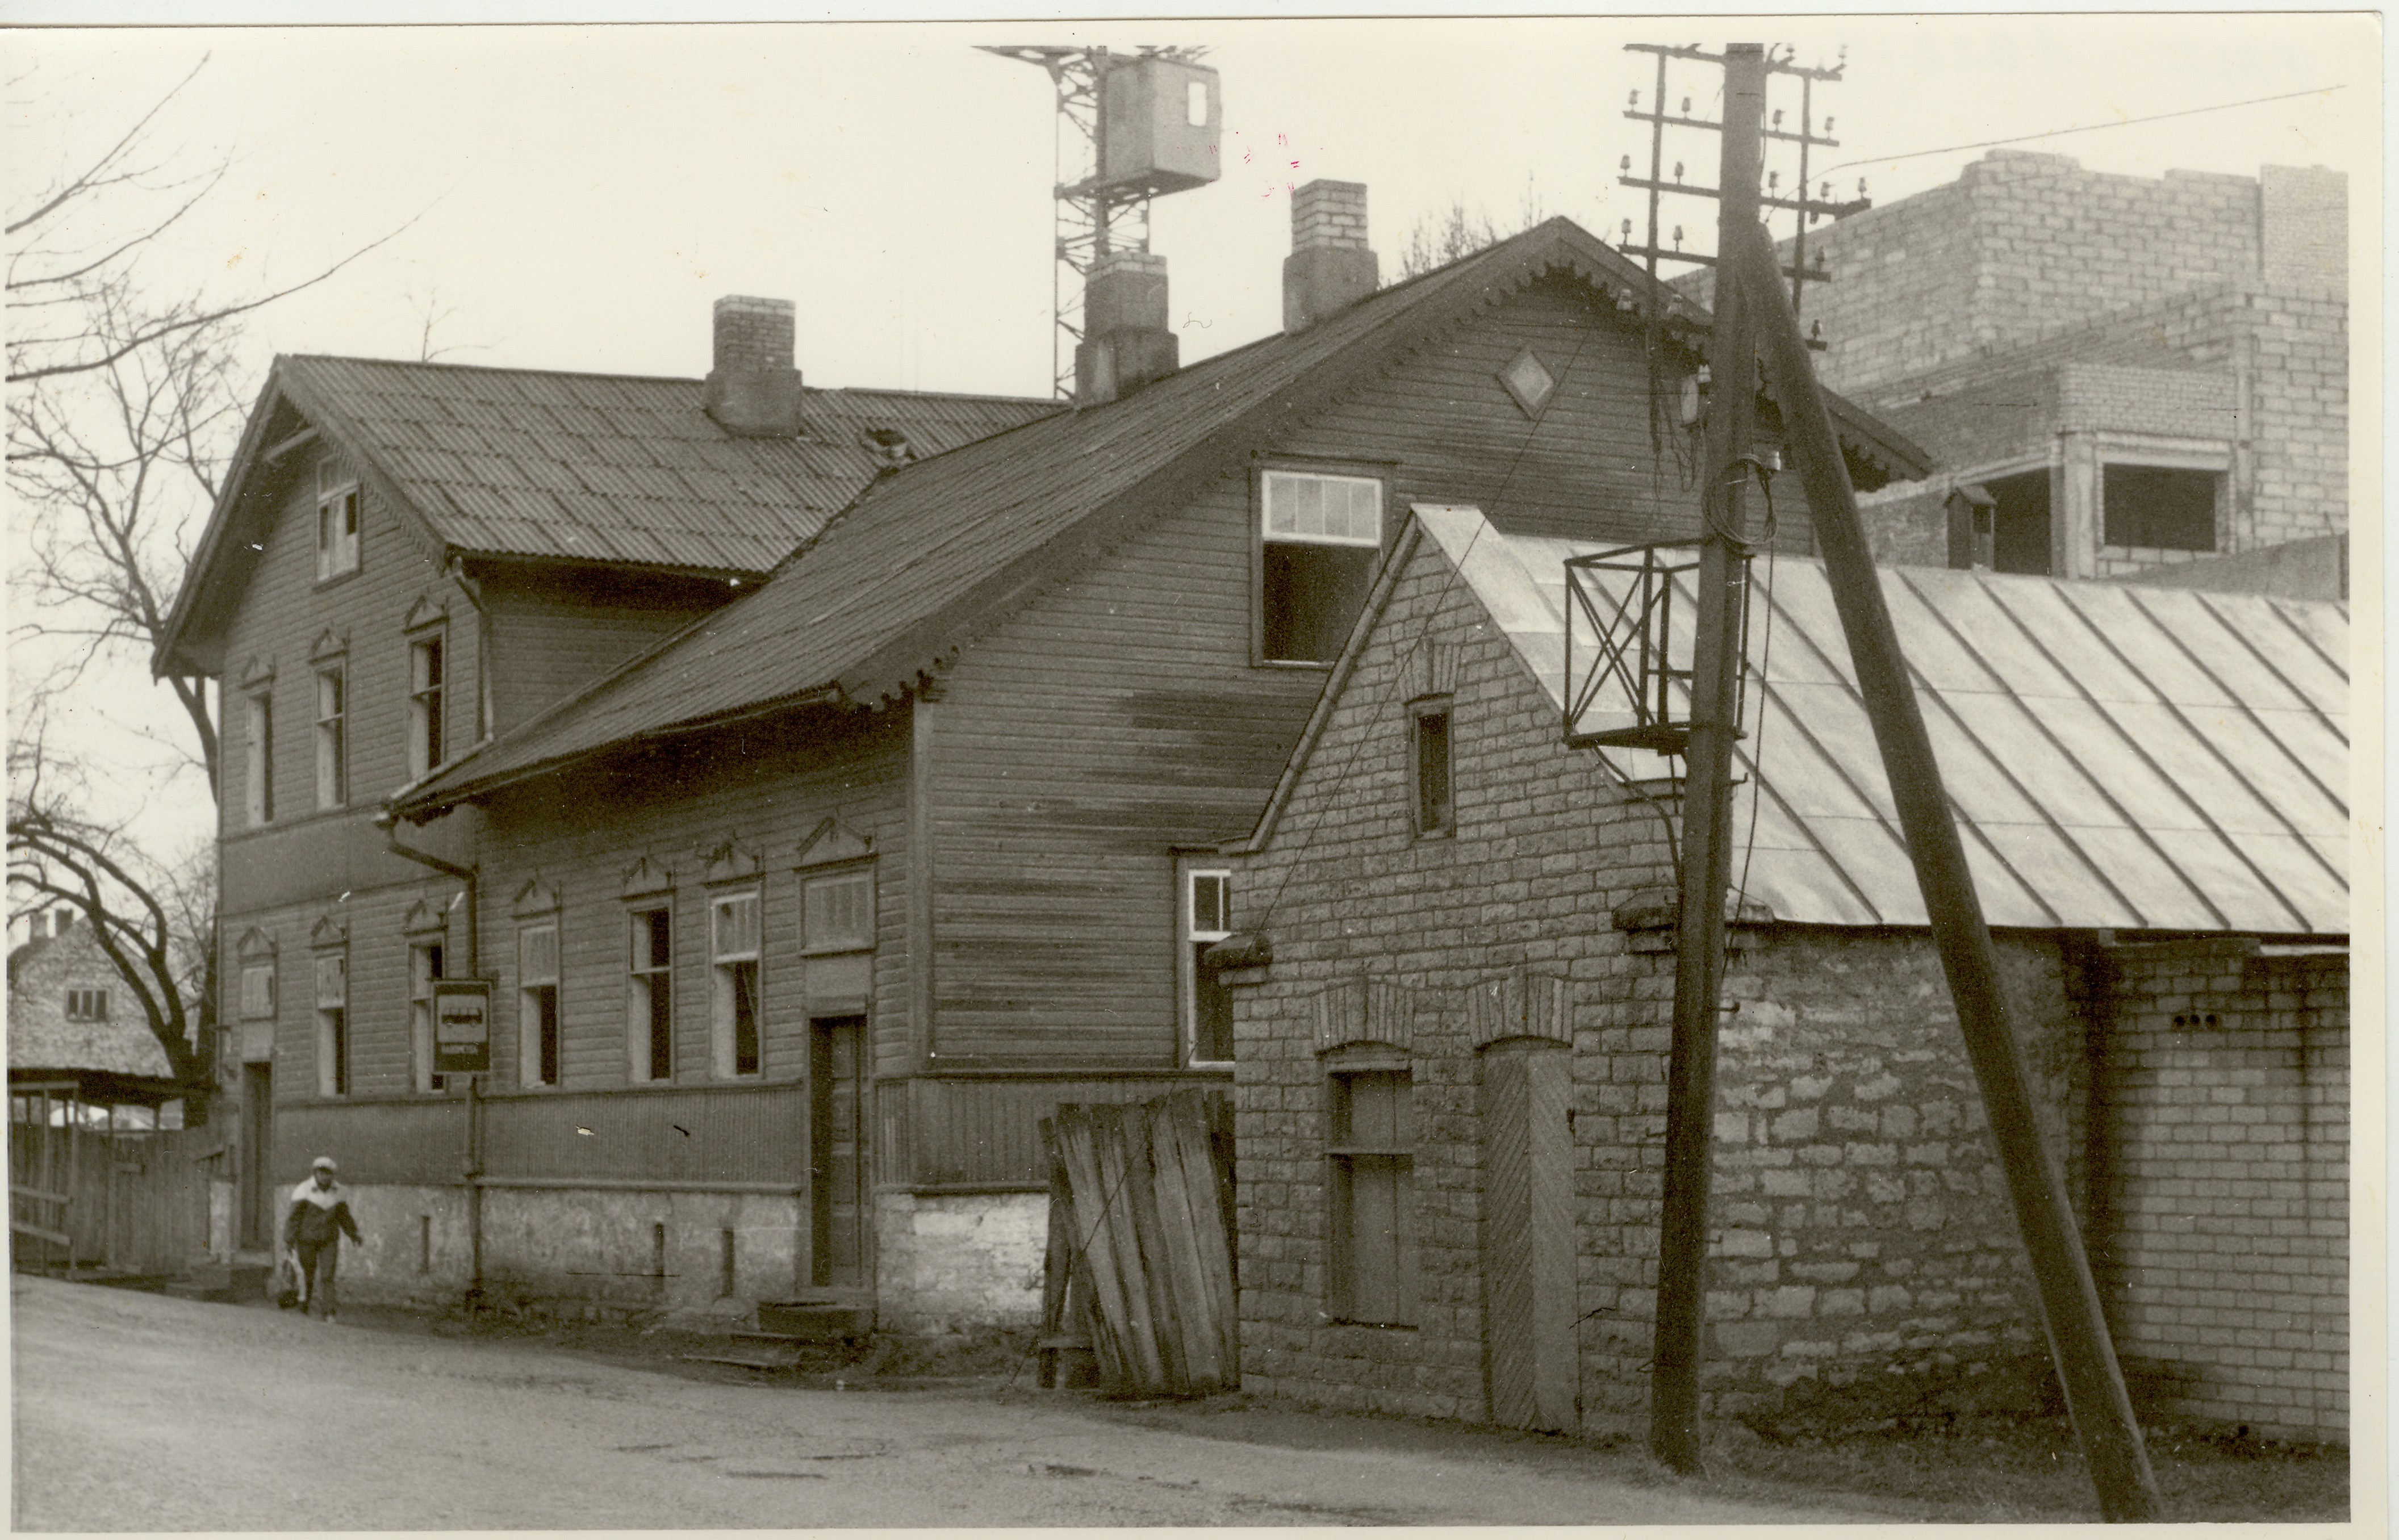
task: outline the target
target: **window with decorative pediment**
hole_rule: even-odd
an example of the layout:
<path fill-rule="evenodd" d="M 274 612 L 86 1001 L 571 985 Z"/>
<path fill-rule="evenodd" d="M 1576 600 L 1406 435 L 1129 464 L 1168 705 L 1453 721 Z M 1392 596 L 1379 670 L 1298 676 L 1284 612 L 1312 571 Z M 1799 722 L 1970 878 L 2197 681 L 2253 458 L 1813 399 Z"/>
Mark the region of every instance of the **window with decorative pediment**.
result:
<path fill-rule="evenodd" d="M 347 1096 L 351 1089 L 351 1038 L 348 1007 L 348 938 L 346 926 L 331 918 L 317 925 L 311 938 L 316 1025 L 318 1094 L 329 1098 Z"/>
<path fill-rule="evenodd" d="M 620 891 L 627 904 L 629 922 L 627 1043 L 629 1079 L 637 1084 L 670 1082 L 673 1074 L 673 873 L 644 857 L 627 874 Z"/>
<path fill-rule="evenodd" d="M 321 583 L 357 572 L 360 564 L 360 498 L 358 479 L 335 455 L 325 455 L 317 464 L 317 577 Z"/>

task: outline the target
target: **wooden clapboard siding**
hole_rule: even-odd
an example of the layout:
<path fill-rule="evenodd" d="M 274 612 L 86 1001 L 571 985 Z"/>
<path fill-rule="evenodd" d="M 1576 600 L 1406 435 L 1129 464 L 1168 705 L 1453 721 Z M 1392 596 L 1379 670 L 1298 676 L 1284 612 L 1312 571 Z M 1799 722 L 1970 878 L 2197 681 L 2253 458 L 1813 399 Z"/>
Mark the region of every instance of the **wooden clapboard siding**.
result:
<path fill-rule="evenodd" d="M 485 562 L 473 565 L 488 620 L 495 666 L 491 678 L 494 732 L 504 732 L 600 678 L 729 600 L 737 592 L 721 580 L 677 575 L 622 573 L 554 564 Z"/>
<path fill-rule="evenodd" d="M 229 912 L 220 918 L 220 1020 L 240 1034 L 246 1024 L 240 1014 L 239 940 L 255 928 L 275 947 L 278 1011 L 272 1020 L 277 1104 L 317 1101 L 318 1027 L 311 935 L 319 921 L 330 916 L 346 925 L 352 1098 L 413 1093 L 407 939 L 401 932 L 409 908 L 421 900 L 437 911 L 448 904 L 459 885 L 427 875 L 409 883 L 261 910 Z M 446 939 L 460 948 L 454 968 L 464 971 L 464 925 L 454 924 Z"/>
<path fill-rule="evenodd" d="M 411 534 L 400 516 L 372 487 L 361 488 L 360 566 L 355 574 L 321 585 L 315 580 L 316 469 L 320 449 L 295 450 L 274 518 L 259 538 L 264 547 L 229 627 L 224 687 L 223 832 L 228 847 L 337 819 L 364 817 L 407 778 L 406 733 L 409 678 L 403 622 L 421 600 L 450 606 L 453 683 L 444 699 L 449 742 L 464 745 L 474 738 L 475 628 L 455 619 L 470 611 L 462 593 L 440 570 L 438 552 Z M 312 649 L 328 629 L 344 639 L 349 802 L 345 810 L 325 813 L 316 807 Z M 245 800 L 249 768 L 244 682 L 254 661 L 274 668 L 276 819 L 263 830 L 249 824 Z"/>
<path fill-rule="evenodd" d="M 287 1103 L 278 1093 L 269 1209 L 272 1223 L 279 1228 L 287 1206 L 283 1199 L 291 1186 L 307 1175 L 310 1161 L 319 1155 L 331 1155 L 339 1164 L 341 1180 L 349 1185 L 384 1184 L 437 1185 L 457 1183 L 465 1171 L 467 1107 L 463 1097 L 360 1100 L 350 1103 Z M 286 1071 L 278 1064 L 278 1092 Z"/>
<path fill-rule="evenodd" d="M 1322 670 L 1252 666 L 1253 492 L 1247 470 L 1194 489 L 1189 501 L 1093 564 L 1062 580 L 967 647 L 946 678 L 930 777 L 934 804 L 934 1064 L 1168 1069 L 1178 1061 L 1172 847 L 1229 838 L 1250 828 L 1322 684 Z M 1650 442 L 1647 369 L 1637 330 L 1570 280 L 1543 278 L 1260 448 L 1260 457 L 1389 465 L 1389 531 L 1412 501 L 1476 502 L 1512 528 L 1643 540 L 1690 530 L 1692 499 L 1671 455 L 1660 471 Z M 1562 380 L 1559 398 L 1536 429 L 1496 377 L 1527 345 Z"/>
<path fill-rule="evenodd" d="M 946 679 L 935 759 L 935 1062 L 1170 1069 L 1179 1060 L 1171 999 L 1174 937 L 1172 846 L 1229 837 L 1249 827 L 1323 680 L 1321 670 L 1250 667 L 1250 481 L 1245 472 L 1207 486 L 1188 507 L 1035 600 L 966 651 Z"/>
<path fill-rule="evenodd" d="M 927 1075 L 880 1087 L 876 1169 L 882 1184 L 921 1187 L 1047 1189 L 1050 1165 L 1037 1125 L 1061 1103 L 1138 1103 L 1191 1085 L 1223 1086 L 1227 1076 L 1185 1074 L 1122 1075 L 1099 1078 L 1029 1076 L 948 1079 Z"/>
<path fill-rule="evenodd" d="M 904 1034 L 904 865 L 908 723 L 904 711 L 775 718 L 712 735 L 671 740 L 643 755 L 510 789 L 490 800 L 482 842 L 486 972 L 495 978 L 495 1084 L 518 1084 L 517 895 L 528 881 L 560 891 L 561 1090 L 600 1090 L 628 1086 L 629 906 L 621 895 L 625 872 L 641 858 L 671 869 L 676 1080 L 712 1080 L 709 853 L 729 842 L 758 857 L 761 916 L 762 1077 L 774 1082 L 802 1077 L 808 1055 L 795 861 L 803 844 L 829 816 L 873 843 L 876 867 L 878 942 L 872 1017 L 887 1018 L 880 1030 Z"/>

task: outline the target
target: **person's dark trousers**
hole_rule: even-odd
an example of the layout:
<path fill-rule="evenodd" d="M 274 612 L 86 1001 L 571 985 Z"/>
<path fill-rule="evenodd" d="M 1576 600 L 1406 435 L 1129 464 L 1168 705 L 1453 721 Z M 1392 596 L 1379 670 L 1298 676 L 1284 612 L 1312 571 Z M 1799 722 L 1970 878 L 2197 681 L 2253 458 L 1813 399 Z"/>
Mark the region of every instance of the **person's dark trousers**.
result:
<path fill-rule="evenodd" d="M 299 1243 L 296 1247 L 297 1263 L 306 1290 L 303 1309 L 325 1317 L 333 1317 L 337 1303 L 336 1283 L 340 1238 L 336 1236 L 318 1244 Z"/>

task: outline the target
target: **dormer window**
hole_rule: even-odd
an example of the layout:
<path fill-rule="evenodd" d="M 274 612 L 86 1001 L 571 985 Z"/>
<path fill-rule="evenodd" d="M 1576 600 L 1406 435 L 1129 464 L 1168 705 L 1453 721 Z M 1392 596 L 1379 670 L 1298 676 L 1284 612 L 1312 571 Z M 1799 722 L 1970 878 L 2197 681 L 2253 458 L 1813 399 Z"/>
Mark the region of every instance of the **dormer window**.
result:
<path fill-rule="evenodd" d="M 320 582 L 355 573 L 359 567 L 359 493 L 357 481 L 337 460 L 328 456 L 318 464 L 317 578 Z"/>
<path fill-rule="evenodd" d="M 1259 657 L 1261 662 L 1327 664 L 1336 659 L 1372 584 L 1382 545 L 1382 480 L 1370 477 L 1267 470 L 1260 472 Z"/>

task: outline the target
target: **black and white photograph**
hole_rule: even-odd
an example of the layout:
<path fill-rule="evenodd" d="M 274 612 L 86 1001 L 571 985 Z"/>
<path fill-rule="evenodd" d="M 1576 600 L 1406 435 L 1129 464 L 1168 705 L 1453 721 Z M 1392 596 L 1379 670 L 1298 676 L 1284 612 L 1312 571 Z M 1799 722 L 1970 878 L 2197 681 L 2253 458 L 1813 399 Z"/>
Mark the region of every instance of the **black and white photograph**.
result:
<path fill-rule="evenodd" d="M 2384 1123 L 2383 980 L 2383 17 L 2368 11 L 1239 17 L 741 6 L 705 16 L 431 7 L 4 0 L 10 1528 L 101 1532 L 2274 1523 L 2380 1534 L 2389 1521 Z"/>

